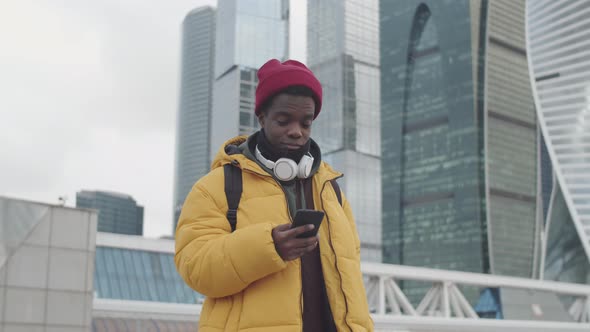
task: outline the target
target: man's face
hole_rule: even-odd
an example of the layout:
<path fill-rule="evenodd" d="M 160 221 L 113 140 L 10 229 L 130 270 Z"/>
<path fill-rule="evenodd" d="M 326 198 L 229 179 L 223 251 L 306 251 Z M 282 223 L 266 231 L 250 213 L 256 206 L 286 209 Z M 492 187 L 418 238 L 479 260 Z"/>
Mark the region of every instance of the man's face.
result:
<path fill-rule="evenodd" d="M 264 129 L 268 141 L 276 148 L 280 150 L 295 150 L 300 148 L 307 143 L 311 134 L 311 127 L 315 111 L 315 103 L 312 97 L 296 96 L 285 94 L 279 94 L 274 99 L 268 110 L 260 114 L 259 119 L 260 126 Z"/>

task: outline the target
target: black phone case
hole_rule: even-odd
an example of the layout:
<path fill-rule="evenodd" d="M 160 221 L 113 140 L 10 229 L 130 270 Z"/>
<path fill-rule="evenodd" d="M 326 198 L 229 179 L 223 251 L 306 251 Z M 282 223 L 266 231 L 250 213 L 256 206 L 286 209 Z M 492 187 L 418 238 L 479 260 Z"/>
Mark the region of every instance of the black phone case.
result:
<path fill-rule="evenodd" d="M 292 224 L 291 228 L 294 228 L 309 224 L 313 224 L 315 226 L 313 230 L 303 233 L 297 236 L 297 238 L 305 238 L 315 236 L 319 230 L 319 228 L 324 217 L 324 212 L 322 211 L 304 209 L 296 210 L 296 214 Z"/>

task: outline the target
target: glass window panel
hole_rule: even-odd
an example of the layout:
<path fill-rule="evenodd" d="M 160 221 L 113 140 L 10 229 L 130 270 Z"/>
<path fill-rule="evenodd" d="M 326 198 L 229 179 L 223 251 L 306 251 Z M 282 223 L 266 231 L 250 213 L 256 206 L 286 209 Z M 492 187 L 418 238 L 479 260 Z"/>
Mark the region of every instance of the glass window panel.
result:
<path fill-rule="evenodd" d="M 130 298 L 133 300 L 140 300 L 141 297 L 138 282 L 138 275 L 133 263 L 132 252 L 131 250 L 122 250 L 123 262 L 125 267 L 125 271 L 127 282 L 127 284 L 129 287 Z"/>
<path fill-rule="evenodd" d="M 115 265 L 113 254 L 114 250 L 111 248 L 105 248 L 105 262 L 107 273 L 107 280 L 110 286 L 112 292 L 111 294 L 112 298 L 121 299 L 122 293 L 119 282 L 117 279 L 116 264 Z"/>
<path fill-rule="evenodd" d="M 114 276 L 120 286 L 120 295 L 122 299 L 130 300 L 131 296 L 129 290 L 130 284 L 129 286 L 129 281 L 126 275 L 126 269 L 123 260 L 122 252 L 124 249 L 117 248 L 112 250 L 113 254 L 113 261 L 115 264 L 116 271 Z"/>

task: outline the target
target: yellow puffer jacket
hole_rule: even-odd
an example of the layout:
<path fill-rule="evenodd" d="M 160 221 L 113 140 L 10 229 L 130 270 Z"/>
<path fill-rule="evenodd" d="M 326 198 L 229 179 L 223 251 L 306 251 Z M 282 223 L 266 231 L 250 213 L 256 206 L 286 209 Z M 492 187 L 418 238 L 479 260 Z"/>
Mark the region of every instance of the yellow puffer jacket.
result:
<path fill-rule="evenodd" d="M 213 170 L 195 184 L 185 202 L 176 231 L 176 249 L 175 262 L 179 273 L 189 286 L 207 297 L 200 316 L 199 331 L 302 332 L 302 285 L 299 259 L 286 262 L 276 253 L 271 233 L 272 229 L 291 220 L 285 195 L 279 184 L 253 161 L 241 154 L 227 155 L 222 146 L 212 166 Z M 326 215 L 319 230 L 320 238 L 319 244 L 326 289 L 337 331 L 373 331 L 373 323 L 370 317 L 360 267 L 360 243 L 349 204 L 343 196 L 343 207 L 339 204 L 336 194 L 329 181 L 342 175 L 323 162 L 313 178 L 313 192 L 314 206 L 324 211 Z M 228 207 L 224 190 L 224 174 L 223 165 L 232 162 L 241 166 L 243 177 L 243 191 L 237 215 L 237 229 L 232 233 L 226 215 Z M 247 139 L 243 136 L 228 141 L 224 146 L 230 144 L 239 145 Z"/>

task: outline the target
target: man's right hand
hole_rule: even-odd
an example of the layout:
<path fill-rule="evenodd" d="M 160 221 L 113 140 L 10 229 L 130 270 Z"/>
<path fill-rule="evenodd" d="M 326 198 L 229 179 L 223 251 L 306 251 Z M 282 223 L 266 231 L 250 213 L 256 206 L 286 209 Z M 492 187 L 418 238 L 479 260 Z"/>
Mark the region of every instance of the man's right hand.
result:
<path fill-rule="evenodd" d="M 291 224 L 283 224 L 276 227 L 272 230 L 272 235 L 275 247 L 277 252 L 284 261 L 288 261 L 296 259 L 315 249 L 318 243 L 319 237 L 318 235 L 307 238 L 295 238 L 299 235 L 314 229 L 314 225 L 310 224 L 291 229 Z"/>

